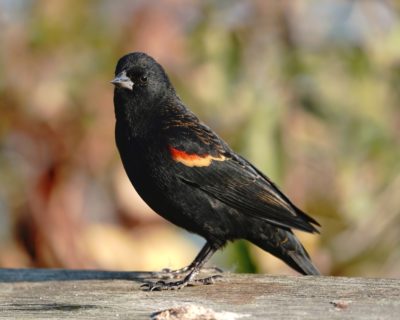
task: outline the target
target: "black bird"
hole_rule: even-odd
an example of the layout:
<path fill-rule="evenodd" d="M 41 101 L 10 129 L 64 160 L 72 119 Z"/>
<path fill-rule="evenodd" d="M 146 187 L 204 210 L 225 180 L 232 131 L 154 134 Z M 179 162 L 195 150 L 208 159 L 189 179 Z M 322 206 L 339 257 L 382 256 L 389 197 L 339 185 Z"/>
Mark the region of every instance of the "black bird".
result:
<path fill-rule="evenodd" d="M 147 283 L 148 290 L 179 289 L 192 282 L 211 283 L 215 277 L 198 280 L 195 277 L 208 259 L 229 241 L 240 239 L 246 239 L 277 257 L 302 274 L 307 275 L 319 275 L 318 271 L 311 261 L 309 255 L 291 230 L 292 228 L 311 233 L 317 233 L 318 222 L 296 207 L 277 187 L 270 179 L 245 159 L 233 151 L 221 138 L 189 111 L 178 96 L 163 68 L 151 57 L 144 53 L 136 52 L 123 56 L 118 62 L 112 82 L 115 86 L 114 95 L 114 102 L 116 121 L 116 142 L 126 173 L 137 192 L 155 212 L 176 225 L 205 238 L 206 243 L 192 263 L 188 267 L 178 270 L 165 272 L 174 275 L 182 275 L 182 279 L 178 281 Z"/>

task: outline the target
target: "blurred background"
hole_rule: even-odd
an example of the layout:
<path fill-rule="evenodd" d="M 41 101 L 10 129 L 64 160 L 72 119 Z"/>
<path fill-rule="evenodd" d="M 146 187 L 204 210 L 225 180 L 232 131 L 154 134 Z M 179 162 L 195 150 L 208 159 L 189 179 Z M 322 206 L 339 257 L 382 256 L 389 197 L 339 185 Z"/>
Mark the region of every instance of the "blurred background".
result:
<path fill-rule="evenodd" d="M 184 102 L 236 150 L 269 175 L 294 202 L 322 224 L 321 236 L 298 233 L 322 274 L 383 277 L 400 277 L 400 5 L 397 1 L 293 0 L 218 1 L 170 0 L 160 1 L 0 0 L 0 267 L 35 267 L 96 268 L 120 270 L 155 270 L 181 267 L 190 263 L 205 240 L 175 227 L 152 212 L 139 198 L 125 175 L 114 141 L 113 87 L 110 83 L 118 57 L 133 51 L 146 51 L 164 66 Z M 259 249 L 242 241 L 229 245 L 210 262 L 230 271 L 294 274 L 288 267 Z"/>

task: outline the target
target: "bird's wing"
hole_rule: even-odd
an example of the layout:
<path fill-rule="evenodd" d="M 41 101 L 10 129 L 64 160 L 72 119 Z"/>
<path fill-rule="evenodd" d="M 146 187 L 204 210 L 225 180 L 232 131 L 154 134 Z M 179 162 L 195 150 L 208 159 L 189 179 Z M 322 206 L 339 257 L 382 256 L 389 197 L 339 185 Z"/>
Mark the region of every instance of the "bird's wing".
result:
<path fill-rule="evenodd" d="M 173 164 L 171 169 L 181 180 L 190 185 L 201 190 L 210 196 L 240 211 L 240 212 L 284 228 L 294 228 L 309 232 L 319 232 L 312 224 L 319 225 L 316 221 L 307 215 L 291 203 L 289 199 L 263 174 L 246 160 L 236 154 L 214 133 L 206 126 L 198 121 L 191 113 L 180 119 L 169 123 L 165 128 L 165 134 L 168 152 Z"/>

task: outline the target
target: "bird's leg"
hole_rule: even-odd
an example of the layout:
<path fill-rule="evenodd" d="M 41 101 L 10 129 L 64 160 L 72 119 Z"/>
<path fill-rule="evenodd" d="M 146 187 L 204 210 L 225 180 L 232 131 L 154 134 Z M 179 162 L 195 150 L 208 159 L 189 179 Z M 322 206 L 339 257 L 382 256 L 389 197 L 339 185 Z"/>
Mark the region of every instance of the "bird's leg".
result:
<path fill-rule="evenodd" d="M 194 268 L 197 261 L 196 258 L 191 264 L 185 267 L 179 269 L 173 270 L 166 268 L 163 269 L 159 272 L 152 272 L 151 275 L 152 278 L 165 279 L 176 279 L 183 275 L 187 274 L 189 272 Z M 203 267 L 200 271 L 207 273 L 221 273 L 224 271 L 217 267 Z"/>
<path fill-rule="evenodd" d="M 183 275 L 188 273 L 192 268 L 192 264 L 190 265 L 176 270 L 172 270 L 168 268 L 164 268 L 159 272 L 154 272 L 150 275 L 154 278 L 165 279 L 174 279 L 178 278 Z M 201 272 L 210 273 L 221 273 L 224 271 L 217 267 L 203 267 L 202 269 L 201 267 Z"/>
<path fill-rule="evenodd" d="M 156 272 L 152 273 L 152 276 L 156 278 L 165 279 L 171 279 L 176 278 L 183 274 L 187 273 L 190 269 L 191 265 L 178 269 L 174 270 L 167 268 L 162 269 L 160 272 Z"/>
<path fill-rule="evenodd" d="M 177 278 L 183 274 L 185 274 L 192 269 L 195 262 L 194 260 L 191 264 L 185 267 L 179 269 L 173 270 L 166 268 L 163 269 L 159 272 L 152 272 L 151 276 L 154 278 L 165 279 L 173 279 Z"/>
<path fill-rule="evenodd" d="M 166 279 L 176 279 L 180 277 L 182 275 L 189 273 L 196 265 L 201 258 L 202 253 L 203 255 L 203 250 L 205 249 L 205 245 L 204 248 L 200 251 L 198 255 L 191 264 L 185 267 L 176 270 L 172 270 L 168 268 L 163 269 L 159 272 L 152 272 L 151 277 L 165 280 Z M 222 273 L 223 272 L 220 268 L 214 267 L 210 267 L 208 268 L 204 267 L 200 269 L 203 272 L 210 273 L 214 272 L 218 273 Z"/>
<path fill-rule="evenodd" d="M 207 242 L 204 246 L 191 264 L 187 267 L 178 270 L 172 271 L 179 273 L 177 274 L 188 273 L 182 280 L 174 282 L 166 282 L 161 280 L 156 282 L 149 282 L 141 286 L 141 287 L 150 291 L 157 290 L 180 289 L 184 287 L 194 280 L 196 276 L 200 271 L 203 266 L 218 249 L 218 247 L 212 246 Z M 215 279 L 221 277 L 220 275 L 216 275 L 203 279 L 195 280 L 194 283 L 209 284 L 213 283 Z"/>

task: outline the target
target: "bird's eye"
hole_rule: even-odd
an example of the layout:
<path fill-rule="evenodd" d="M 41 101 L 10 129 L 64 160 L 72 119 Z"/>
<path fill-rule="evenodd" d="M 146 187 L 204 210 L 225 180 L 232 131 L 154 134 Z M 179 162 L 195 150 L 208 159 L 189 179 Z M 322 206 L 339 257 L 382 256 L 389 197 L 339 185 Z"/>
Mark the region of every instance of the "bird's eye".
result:
<path fill-rule="evenodd" d="M 140 77 L 140 81 L 143 83 L 146 83 L 147 81 L 147 76 L 144 75 Z"/>

